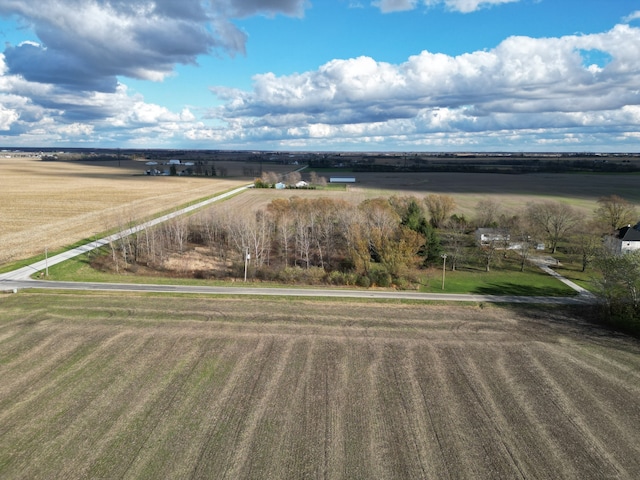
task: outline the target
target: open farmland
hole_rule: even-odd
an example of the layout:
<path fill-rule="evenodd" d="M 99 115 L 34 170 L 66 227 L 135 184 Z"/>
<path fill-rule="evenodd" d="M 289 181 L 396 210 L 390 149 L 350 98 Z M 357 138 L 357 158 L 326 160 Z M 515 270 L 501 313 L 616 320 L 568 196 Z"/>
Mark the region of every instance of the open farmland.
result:
<path fill-rule="evenodd" d="M 325 478 L 330 479 L 437 478 L 640 478 L 640 408 L 640 343 L 592 326 L 561 311 L 474 306 L 456 307 L 415 303 L 233 298 L 167 297 L 128 295 L 22 293 L 0 297 L 0 478 L 28 478 L 231 478 Z"/>
<path fill-rule="evenodd" d="M 287 190 L 257 189 L 224 202 L 228 208 L 244 211 L 264 208 L 273 198 L 288 198 L 295 196 L 308 198 L 322 196 L 333 198 L 339 197 L 357 204 L 370 197 L 414 195 L 420 198 L 430 194 L 445 194 L 453 196 L 457 206 L 455 211 L 471 218 L 475 215 L 475 206 L 480 199 L 490 197 L 498 200 L 503 207 L 514 212 L 531 202 L 550 200 L 566 202 L 590 216 L 596 207 L 598 198 L 616 194 L 640 206 L 640 191 L 637 187 L 640 176 L 632 174 L 558 174 L 542 173 L 515 175 L 488 173 L 468 173 L 414 172 L 410 173 L 354 173 L 358 183 L 348 185 L 345 190 Z M 328 177 L 333 174 L 320 173 Z"/>
<path fill-rule="evenodd" d="M 90 164 L 79 162 L 47 162 L 32 158 L 1 158 L 0 163 L 2 182 L 0 190 L 0 245 L 0 264 L 42 253 L 46 247 L 51 250 L 65 246 L 134 220 L 176 207 L 187 202 L 219 193 L 249 181 L 230 169 L 230 178 L 220 179 L 193 177 L 153 177 L 144 175 L 145 162 L 122 161 L 119 168 L 117 162 L 95 162 Z"/>
<path fill-rule="evenodd" d="M 544 200 L 557 200 L 566 202 L 590 215 L 596 207 L 597 198 L 616 194 L 640 207 L 640 190 L 638 186 L 640 176 L 636 174 L 583 174 L 559 173 L 536 173 L 516 175 L 491 173 L 449 173 L 433 172 L 431 173 L 360 173 L 354 174 L 359 182 L 351 188 L 354 195 L 363 190 L 368 195 L 406 195 L 447 194 L 454 197 L 458 206 L 457 211 L 472 216 L 477 201 L 488 196 L 499 200 L 501 204 L 507 208 L 516 209 L 524 206 L 529 202 Z"/>
<path fill-rule="evenodd" d="M 120 167 L 117 161 L 69 162 L 58 161 L 46 162 L 33 158 L 0 158 L 2 176 L 0 226 L 0 264 L 42 253 L 45 248 L 53 250 L 125 224 L 197 199 L 213 195 L 254 179 L 245 171 L 260 172 L 260 164 L 225 160 L 215 161 L 216 166 L 227 171 L 228 178 L 144 176 L 145 161 L 122 160 Z M 523 175 L 452 173 L 356 173 L 357 183 L 343 191 L 319 190 L 283 191 L 267 190 L 251 192 L 226 202 L 230 208 L 259 208 L 269 203 L 272 198 L 283 196 L 336 196 L 357 202 L 376 196 L 403 195 L 423 196 L 430 193 L 445 193 L 453 196 L 458 206 L 456 212 L 472 217 L 478 200 L 487 196 L 495 197 L 506 207 L 514 209 L 541 198 L 567 201 L 590 215 L 598 197 L 615 194 L 640 205 L 640 191 L 637 187 L 639 176 L 631 174 L 527 174 Z M 284 173 L 298 166 L 265 163 L 264 169 Z"/>

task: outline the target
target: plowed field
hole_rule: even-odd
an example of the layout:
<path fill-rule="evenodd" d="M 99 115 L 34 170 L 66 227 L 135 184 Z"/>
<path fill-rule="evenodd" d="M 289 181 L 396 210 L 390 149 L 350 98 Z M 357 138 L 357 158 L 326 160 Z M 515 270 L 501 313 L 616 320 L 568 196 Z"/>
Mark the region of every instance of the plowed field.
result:
<path fill-rule="evenodd" d="M 168 297 L 23 293 L 0 298 L 0 479 L 146 478 L 273 479 L 566 478 L 640 478 L 640 343 L 595 327 L 558 310 L 518 310 L 496 307 L 276 299 Z"/>

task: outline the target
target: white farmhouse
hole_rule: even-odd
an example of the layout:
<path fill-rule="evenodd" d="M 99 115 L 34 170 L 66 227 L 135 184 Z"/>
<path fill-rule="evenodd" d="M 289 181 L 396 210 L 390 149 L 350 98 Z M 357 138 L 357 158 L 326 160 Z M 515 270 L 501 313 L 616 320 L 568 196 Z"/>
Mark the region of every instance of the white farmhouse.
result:
<path fill-rule="evenodd" d="M 634 226 L 629 225 L 618 230 L 614 235 L 607 238 L 606 243 L 614 254 L 622 254 L 634 251 L 640 250 L 640 221 Z"/>

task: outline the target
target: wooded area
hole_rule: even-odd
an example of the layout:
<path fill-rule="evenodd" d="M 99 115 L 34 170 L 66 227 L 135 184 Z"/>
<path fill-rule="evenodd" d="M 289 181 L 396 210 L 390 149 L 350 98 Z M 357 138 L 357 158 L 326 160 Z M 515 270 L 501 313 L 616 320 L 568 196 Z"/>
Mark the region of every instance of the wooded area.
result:
<path fill-rule="evenodd" d="M 549 201 L 532 202 L 518 212 L 508 211 L 490 198 L 479 203 L 474 218 L 468 219 L 455 213 L 455 200 L 447 195 L 430 194 L 422 198 L 414 196 L 397 196 L 373 198 L 356 203 L 336 198 L 322 197 L 306 198 L 298 196 L 273 199 L 266 207 L 253 211 L 239 211 L 227 208 L 212 208 L 187 218 L 178 218 L 154 228 L 146 229 L 112 243 L 108 254 L 93 260 L 94 266 L 120 273 L 127 271 L 136 272 L 141 268 L 163 275 L 174 275 L 208 279 L 248 279 L 286 283 L 392 287 L 403 289 L 417 288 L 421 283 L 425 268 L 442 266 L 454 270 L 465 268 L 492 270 L 508 258 L 519 263 L 522 272 L 533 253 L 542 244 L 551 255 L 561 250 L 579 260 L 583 272 L 592 267 L 593 287 L 605 300 L 604 317 L 636 324 L 640 286 L 640 265 L 632 254 L 621 258 L 608 253 L 601 239 L 612 232 L 612 226 L 635 219 L 635 207 L 618 196 L 602 197 L 592 217 L 588 217 L 565 203 Z M 209 260 L 204 264 L 186 260 L 187 253 L 195 251 Z M 490 236 L 482 238 L 477 233 L 482 230 L 491 231 Z"/>

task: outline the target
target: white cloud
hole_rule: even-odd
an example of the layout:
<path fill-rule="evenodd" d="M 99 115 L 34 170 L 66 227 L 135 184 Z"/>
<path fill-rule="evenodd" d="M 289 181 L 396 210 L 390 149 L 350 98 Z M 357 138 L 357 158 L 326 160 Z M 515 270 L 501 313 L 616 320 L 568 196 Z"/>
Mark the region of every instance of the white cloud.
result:
<path fill-rule="evenodd" d="M 444 5 L 448 10 L 466 13 L 470 13 L 486 7 L 507 3 L 519 2 L 521 0 L 422 0 L 424 5 L 429 6 Z M 418 7 L 420 3 L 418 0 L 376 0 L 371 3 L 380 9 L 382 13 L 387 13 L 412 10 Z"/>
<path fill-rule="evenodd" d="M 481 8 L 496 5 L 507 3 L 511 3 L 521 1 L 519 0 L 444 0 L 446 7 L 451 10 L 458 11 L 464 13 L 468 13 L 473 12 Z"/>
<path fill-rule="evenodd" d="M 242 132 L 244 139 L 264 140 L 271 137 L 292 140 L 325 138 L 337 140 L 386 138 L 410 147 L 424 135 L 432 136 L 444 132 L 466 138 L 467 134 L 502 132 L 509 130 L 534 132 L 540 129 L 567 129 L 582 128 L 595 131 L 638 130 L 640 122 L 631 112 L 637 112 L 640 101 L 640 29 L 619 24 L 609 32 L 590 35 L 575 35 L 557 38 L 510 37 L 492 50 L 474 52 L 454 57 L 425 51 L 401 64 L 378 62 L 368 57 L 330 61 L 316 70 L 288 76 L 278 77 L 270 73 L 255 76 L 253 91 L 211 88 L 226 103 L 212 112 L 212 116 L 233 125 L 232 131 Z M 601 67 L 585 64 L 584 52 L 597 51 L 611 59 Z"/>
<path fill-rule="evenodd" d="M 418 1 L 416 0 L 380 0 L 372 2 L 372 4 L 380 9 L 384 13 L 388 13 L 392 12 L 412 10 L 412 9 L 416 8 Z"/>
<path fill-rule="evenodd" d="M 12 109 L 5 108 L 4 106 L 0 105 L 0 130 L 4 131 L 9 130 L 11 126 L 19 117 L 19 116 L 16 110 Z"/>
<path fill-rule="evenodd" d="M 213 2 L 196 0 L 65 0 L 45 3 L 40 0 L 0 0 L 0 15 L 19 17 L 40 39 L 40 44 L 32 42 L 6 47 L 5 56 L 9 71 L 31 81 L 54 84 L 77 90 L 112 92 L 116 89 L 118 75 L 147 80 L 159 81 L 171 74 L 176 64 L 195 64 L 199 55 L 220 51 L 233 55 L 245 52 L 246 34 L 235 26 L 231 19 L 259 14 L 270 15 L 281 14 L 301 16 L 307 4 L 306 0 L 224 0 Z"/>
<path fill-rule="evenodd" d="M 129 95 L 119 76 L 159 82 L 172 73 L 176 64 L 195 64 L 199 55 L 217 52 L 232 55 L 244 52 L 247 35 L 233 23 L 233 19 L 257 15 L 273 16 L 277 14 L 302 16 L 308 0 L 221 0 L 214 2 L 190 0 L 59 0 L 48 2 L 37 0 L 0 0 L 0 16 L 15 17 L 23 27 L 31 29 L 39 40 L 5 45 L 4 53 L 0 55 L 0 128 L 3 132 L 2 143 L 17 145 L 33 143 L 33 138 L 38 138 L 38 144 L 80 141 L 92 141 L 96 143 L 124 142 L 155 137 L 150 143 L 158 145 L 187 131 L 196 132 L 204 128 L 188 108 L 176 113 L 163 106 L 145 102 L 141 96 Z"/>
<path fill-rule="evenodd" d="M 638 10 L 627 16 L 622 20 L 624 24 L 625 23 L 628 23 L 638 19 L 640 19 L 640 10 Z"/>

